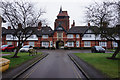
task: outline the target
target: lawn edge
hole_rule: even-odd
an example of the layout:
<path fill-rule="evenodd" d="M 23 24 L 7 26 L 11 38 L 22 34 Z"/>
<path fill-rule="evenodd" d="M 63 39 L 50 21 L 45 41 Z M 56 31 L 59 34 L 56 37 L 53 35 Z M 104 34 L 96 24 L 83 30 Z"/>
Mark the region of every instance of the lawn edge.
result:
<path fill-rule="evenodd" d="M 82 69 L 83 72 L 85 73 L 89 79 L 93 79 L 94 78 L 94 79 L 97 79 L 100 78 L 100 79 L 110 79 L 110 77 L 107 76 L 107 75 L 101 72 L 100 70 L 97 69 L 91 65 L 86 62 L 78 57 L 79 57 L 71 53 L 67 55 L 73 58 L 74 61 L 76 61 L 74 62 L 75 64 L 79 69 Z M 75 62 L 76 62 L 76 63 Z"/>
<path fill-rule="evenodd" d="M 41 54 L 37 57 L 36 57 L 31 60 L 31 59 L 27 61 L 25 62 L 27 63 L 22 64 L 22 65 L 9 70 L 4 73 L 2 73 L 2 77 L 3 79 L 7 78 L 8 79 L 12 79 L 17 77 L 26 71 L 33 66 L 38 62 L 45 58 L 48 54 L 49 55 L 48 53 L 44 53 L 42 54 Z"/>

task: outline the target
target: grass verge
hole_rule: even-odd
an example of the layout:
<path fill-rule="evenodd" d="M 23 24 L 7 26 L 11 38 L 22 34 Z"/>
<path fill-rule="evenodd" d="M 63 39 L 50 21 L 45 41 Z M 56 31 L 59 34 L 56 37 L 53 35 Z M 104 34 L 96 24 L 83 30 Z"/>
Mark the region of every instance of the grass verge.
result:
<path fill-rule="evenodd" d="M 29 60 L 30 60 L 40 55 L 41 54 L 43 53 L 38 53 L 37 55 L 33 56 L 29 56 L 29 53 L 18 53 L 18 56 L 21 56 L 18 58 L 11 58 L 14 54 L 14 52 L 2 52 L 2 54 L 10 54 L 12 55 L 4 56 L 2 57 L 10 60 L 10 64 L 9 69 L 12 68 L 14 68 L 21 65 L 22 64 L 28 61 Z"/>
<path fill-rule="evenodd" d="M 119 60 L 112 60 L 105 58 L 107 57 L 111 57 L 113 53 L 74 53 L 75 55 L 79 57 L 83 60 L 89 64 L 90 64 L 95 67 L 95 68 L 99 70 L 103 73 L 112 78 L 118 78 L 119 77 L 118 72 L 119 72 L 118 69 L 119 71 L 118 66 L 119 66 L 118 63 Z"/>

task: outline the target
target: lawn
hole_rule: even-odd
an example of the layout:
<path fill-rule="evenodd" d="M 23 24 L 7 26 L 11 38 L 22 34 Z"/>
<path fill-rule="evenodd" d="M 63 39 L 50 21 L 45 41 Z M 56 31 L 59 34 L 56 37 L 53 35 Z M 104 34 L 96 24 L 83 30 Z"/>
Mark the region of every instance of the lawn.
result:
<path fill-rule="evenodd" d="M 27 61 L 36 57 L 41 54 L 43 53 L 39 53 L 35 56 L 29 56 L 29 53 L 18 53 L 18 56 L 21 56 L 18 58 L 10 58 L 15 54 L 12 52 L 2 52 L 2 54 L 10 54 L 12 55 L 4 56 L 2 57 L 10 60 L 10 67 L 8 68 L 14 68 L 18 66 L 19 66 Z"/>
<path fill-rule="evenodd" d="M 119 77 L 118 74 L 118 60 L 112 60 L 105 58 L 107 57 L 111 57 L 113 53 L 74 53 L 75 55 L 79 57 L 83 60 L 95 67 L 95 68 L 99 70 L 103 73 L 112 78 L 118 78 Z"/>
<path fill-rule="evenodd" d="M 115 51 L 117 50 L 115 49 L 108 49 L 108 51 L 116 52 Z M 120 51 L 119 52 L 120 54 Z"/>

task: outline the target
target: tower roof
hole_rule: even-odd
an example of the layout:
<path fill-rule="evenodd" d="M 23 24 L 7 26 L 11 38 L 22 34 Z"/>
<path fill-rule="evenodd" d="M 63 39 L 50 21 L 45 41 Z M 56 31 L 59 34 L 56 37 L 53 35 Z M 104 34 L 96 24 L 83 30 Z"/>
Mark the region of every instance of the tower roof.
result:
<path fill-rule="evenodd" d="M 56 16 L 68 16 L 68 15 L 67 11 L 62 11 L 62 7 L 60 7 L 60 10 L 58 15 Z"/>
<path fill-rule="evenodd" d="M 56 16 L 68 16 L 68 15 L 67 11 L 63 11 Z"/>
<path fill-rule="evenodd" d="M 62 13 L 62 7 L 61 5 L 59 13 Z"/>

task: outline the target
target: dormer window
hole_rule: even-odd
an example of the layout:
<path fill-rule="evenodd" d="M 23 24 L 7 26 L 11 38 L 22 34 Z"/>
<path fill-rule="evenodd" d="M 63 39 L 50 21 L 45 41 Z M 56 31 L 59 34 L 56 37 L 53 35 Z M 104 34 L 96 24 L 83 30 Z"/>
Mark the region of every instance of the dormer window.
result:
<path fill-rule="evenodd" d="M 62 30 L 61 26 L 60 28 L 59 26 L 58 30 Z"/>
<path fill-rule="evenodd" d="M 30 38 L 34 38 L 34 35 L 31 35 Z"/>
<path fill-rule="evenodd" d="M 91 32 L 93 31 L 89 30 L 85 33 L 93 33 Z"/>
<path fill-rule="evenodd" d="M 42 35 L 42 38 L 46 39 L 47 37 L 48 39 L 48 35 Z"/>
<path fill-rule="evenodd" d="M 6 38 L 12 38 L 12 35 L 6 35 Z"/>

